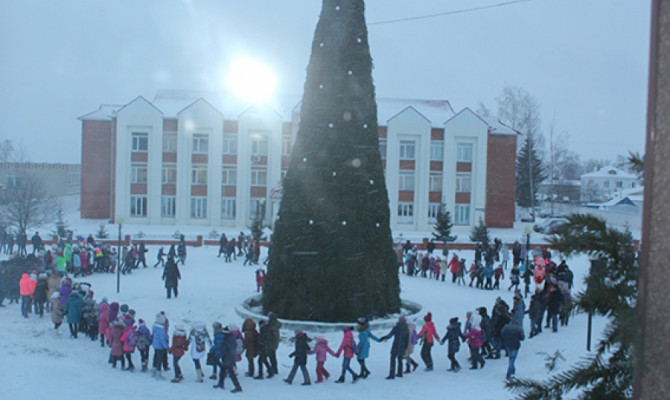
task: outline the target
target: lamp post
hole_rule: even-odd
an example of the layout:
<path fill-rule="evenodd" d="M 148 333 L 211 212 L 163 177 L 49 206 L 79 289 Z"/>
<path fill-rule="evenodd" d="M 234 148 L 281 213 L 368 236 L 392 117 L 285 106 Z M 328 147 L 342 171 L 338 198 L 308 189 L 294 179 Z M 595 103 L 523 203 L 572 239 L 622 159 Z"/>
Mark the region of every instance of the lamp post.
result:
<path fill-rule="evenodd" d="M 124 221 L 123 217 L 119 217 L 115 218 L 118 225 L 118 231 L 117 254 L 117 290 L 116 290 L 118 294 L 120 292 L 120 288 L 121 256 L 121 251 L 122 229 L 122 224 Z"/>
<path fill-rule="evenodd" d="M 530 236 L 533 231 L 533 227 L 530 225 L 526 225 L 524 229 L 526 236 L 526 261 L 525 259 L 526 268 L 524 274 L 528 274 L 530 272 L 529 267 L 530 269 Z M 524 293 L 525 291 L 524 297 L 527 297 L 529 290 L 529 285 L 524 278 L 525 286 Z"/>

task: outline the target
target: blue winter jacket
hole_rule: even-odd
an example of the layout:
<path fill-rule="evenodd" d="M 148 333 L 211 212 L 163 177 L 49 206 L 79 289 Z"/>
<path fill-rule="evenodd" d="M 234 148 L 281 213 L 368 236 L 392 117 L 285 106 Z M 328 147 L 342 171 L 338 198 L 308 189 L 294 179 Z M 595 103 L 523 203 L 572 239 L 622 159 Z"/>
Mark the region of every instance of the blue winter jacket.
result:
<path fill-rule="evenodd" d="M 222 357 L 221 348 L 224 337 L 223 333 L 219 331 L 214 334 L 214 343 L 212 349 L 213 352 L 217 360 L 221 359 Z"/>
<path fill-rule="evenodd" d="M 369 327 L 368 327 L 363 330 L 359 332 L 358 337 L 359 342 L 358 345 L 359 352 L 357 358 L 361 360 L 367 359 L 369 357 L 370 345 L 370 338 L 377 342 L 381 342 L 380 339 L 375 336 L 371 331 Z"/>
<path fill-rule="evenodd" d="M 157 350 L 167 350 L 169 347 L 169 342 L 167 334 L 163 325 L 158 324 L 154 324 L 152 328 L 152 337 L 153 335 L 152 347 Z"/>

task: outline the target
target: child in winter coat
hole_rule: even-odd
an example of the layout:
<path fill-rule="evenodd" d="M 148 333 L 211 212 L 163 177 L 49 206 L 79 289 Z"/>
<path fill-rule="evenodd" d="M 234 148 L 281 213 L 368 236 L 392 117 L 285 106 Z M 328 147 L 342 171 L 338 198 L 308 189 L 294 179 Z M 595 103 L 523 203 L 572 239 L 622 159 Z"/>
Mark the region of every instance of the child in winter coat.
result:
<path fill-rule="evenodd" d="M 479 363 L 483 369 L 485 362 L 479 351 L 482 345 L 482 334 L 480 322 L 481 322 L 481 317 L 476 314 L 472 314 L 471 321 L 471 326 L 468 332 L 464 335 L 470 348 L 471 360 L 472 365 L 470 369 L 477 369 Z"/>
<path fill-rule="evenodd" d="M 193 323 L 191 331 L 190 331 L 188 340 L 190 349 L 191 357 L 195 365 L 196 373 L 196 382 L 203 382 L 204 375 L 202 371 L 202 367 L 200 361 L 206 354 L 207 346 L 212 347 L 212 342 L 211 340 L 205 324 L 202 320 L 198 319 Z"/>
<path fill-rule="evenodd" d="M 180 358 L 184 355 L 185 351 L 188 350 L 188 342 L 186 336 L 186 332 L 183 324 L 177 324 L 174 331 L 172 339 L 172 345 L 169 349 L 168 352 L 173 355 L 173 359 L 175 376 L 171 382 L 176 383 L 180 382 L 183 378 L 183 377 L 179 363 Z"/>
<path fill-rule="evenodd" d="M 103 302 L 100 306 L 100 312 L 98 326 L 98 333 L 100 337 L 101 347 L 104 347 L 105 341 L 105 335 L 109 326 L 109 305 Z"/>
<path fill-rule="evenodd" d="M 134 320 L 130 319 L 126 319 L 125 322 L 126 327 L 120 341 L 124 342 L 123 343 L 123 349 L 126 360 L 128 363 L 127 370 L 132 372 L 135 369 L 132 360 L 132 354 L 136 347 L 137 333 L 137 329 L 134 324 Z"/>
<path fill-rule="evenodd" d="M 120 319 L 116 319 L 118 320 L 113 321 L 109 329 L 109 341 L 111 350 L 110 355 L 110 363 L 112 363 L 112 367 L 116 369 L 117 362 L 120 361 L 121 363 L 122 369 L 125 369 L 125 362 L 124 357 L 123 343 L 121 339 L 124 333 L 124 323 Z"/>
<path fill-rule="evenodd" d="M 54 292 L 51 297 L 52 311 L 52 321 L 54 324 L 54 329 L 57 330 L 62 323 L 63 318 L 63 314 L 64 308 L 60 301 L 60 292 Z"/>
<path fill-rule="evenodd" d="M 435 340 L 439 341 L 440 338 L 436 331 L 435 327 L 432 321 L 432 313 L 428 312 L 424 317 L 425 324 L 420 331 L 417 336 L 423 340 L 421 352 L 421 356 L 426 366 L 426 371 L 433 371 L 433 362 L 431 352 Z"/>
<path fill-rule="evenodd" d="M 419 364 L 411 357 L 414 350 L 415 346 L 418 342 L 418 338 L 416 326 L 416 318 L 414 318 L 409 322 L 407 323 L 408 331 L 408 343 L 405 351 L 401 358 L 406 359 L 406 365 L 404 373 L 409 373 L 415 371 Z"/>
<path fill-rule="evenodd" d="M 257 341 L 258 363 L 258 375 L 253 378 L 256 379 L 263 379 L 263 366 L 265 366 L 268 372 L 267 378 L 270 378 L 274 376 L 274 371 L 268 359 L 269 351 L 269 343 L 271 339 L 270 327 L 265 320 L 259 320 L 259 332 Z"/>
<path fill-rule="evenodd" d="M 245 354 L 248 362 L 248 370 L 245 375 L 249 377 L 254 377 L 254 359 L 258 353 L 257 349 L 258 335 L 255 322 L 251 318 L 247 318 L 243 323 L 242 327 L 242 331 L 244 336 L 245 350 Z"/>
<path fill-rule="evenodd" d="M 167 362 L 168 338 L 166 331 L 166 317 L 162 312 L 156 315 L 156 320 L 152 328 L 152 338 L 153 336 L 152 347 L 154 348 L 153 373 L 154 377 L 160 380 L 166 379 L 162 376 L 161 369 Z"/>
<path fill-rule="evenodd" d="M 146 325 L 144 319 L 139 319 L 139 326 L 137 330 L 137 335 L 135 341 L 136 348 L 139 350 L 141 358 L 142 372 L 146 372 L 148 368 L 149 350 L 151 344 L 153 340 L 153 336 Z"/>
<path fill-rule="evenodd" d="M 256 278 L 257 292 L 261 292 L 260 291 L 263 285 L 266 275 L 265 271 L 261 268 L 256 269 Z"/>
<path fill-rule="evenodd" d="M 337 357 L 336 353 L 328 346 L 328 340 L 323 336 L 321 335 L 317 337 L 315 346 L 313 350 L 308 351 L 308 354 L 316 354 L 316 359 L 317 363 L 316 370 L 317 378 L 316 383 L 320 383 L 329 378 L 330 376 L 329 372 L 325 369 L 324 365 L 327 358 L 327 354 L 329 353 L 334 356 Z"/>
<path fill-rule="evenodd" d="M 363 317 L 359 317 L 357 320 L 358 342 L 358 350 L 357 359 L 361 369 L 358 376 L 364 379 L 371 374 L 370 373 L 365 364 L 365 360 L 369 357 L 370 345 L 370 339 L 374 340 L 377 342 L 382 342 L 375 335 L 371 333 L 370 327 L 367 318 Z"/>
<path fill-rule="evenodd" d="M 465 337 L 461 331 L 461 325 L 457 317 L 452 317 L 449 321 L 446 332 L 441 342 L 443 345 L 447 340 L 448 346 L 448 357 L 451 363 L 451 367 L 448 371 L 458 372 L 460 369 L 460 365 L 455 358 L 455 354 L 460 350 L 460 344 L 461 340 L 465 341 Z"/>
<path fill-rule="evenodd" d="M 351 368 L 350 365 L 351 360 L 358 351 L 352 332 L 353 327 L 349 326 L 344 326 L 344 336 L 340 345 L 334 357 L 339 357 L 343 351 L 343 359 L 341 376 L 339 378 L 335 383 L 341 383 L 345 382 L 345 375 L 348 370 L 352 376 L 353 382 L 357 381 L 358 377 Z"/>
<path fill-rule="evenodd" d="M 499 289 L 500 287 L 500 279 L 504 279 L 504 275 L 503 266 L 504 265 L 500 264 L 494 269 L 494 282 L 493 289 Z"/>
<path fill-rule="evenodd" d="M 291 384 L 296 373 L 299 367 L 301 370 L 303 375 L 304 381 L 302 385 L 311 385 L 309 373 L 306 368 L 307 356 L 309 350 L 310 350 L 308 342 L 310 340 L 307 336 L 305 332 L 296 329 L 295 334 L 295 347 L 293 352 L 288 356 L 294 358 L 294 363 L 291 371 L 288 377 L 284 381 L 289 384 Z"/>

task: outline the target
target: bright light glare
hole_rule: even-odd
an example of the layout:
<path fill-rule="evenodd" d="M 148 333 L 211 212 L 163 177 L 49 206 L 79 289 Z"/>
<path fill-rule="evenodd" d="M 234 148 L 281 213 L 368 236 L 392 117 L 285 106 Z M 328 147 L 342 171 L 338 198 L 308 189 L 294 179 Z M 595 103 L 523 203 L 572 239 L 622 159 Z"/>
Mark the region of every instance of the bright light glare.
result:
<path fill-rule="evenodd" d="M 255 102 L 263 102 L 269 100 L 274 92 L 276 84 L 276 79 L 272 70 L 265 65 L 253 60 L 247 59 L 235 60 L 231 66 L 228 76 L 227 82 L 231 91 L 238 96 L 248 101 Z"/>

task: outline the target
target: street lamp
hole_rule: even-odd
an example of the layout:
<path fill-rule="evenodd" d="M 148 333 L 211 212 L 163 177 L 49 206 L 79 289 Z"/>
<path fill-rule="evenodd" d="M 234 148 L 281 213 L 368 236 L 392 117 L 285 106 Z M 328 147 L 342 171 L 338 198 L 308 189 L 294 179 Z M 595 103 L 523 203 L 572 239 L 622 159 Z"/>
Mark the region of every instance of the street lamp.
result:
<path fill-rule="evenodd" d="M 118 216 L 117 215 L 116 222 L 118 225 L 118 231 L 117 254 L 117 293 L 121 292 L 120 291 L 120 282 L 121 262 L 121 241 L 122 229 L 122 225 L 124 221 L 124 217 Z"/>
<path fill-rule="evenodd" d="M 524 231 L 526 235 L 526 258 L 525 263 L 526 265 L 525 274 L 529 274 L 530 262 L 530 236 L 533 231 L 533 227 L 530 225 L 526 225 L 524 229 Z M 528 283 L 526 283 L 525 286 L 525 297 L 527 297 L 528 293 Z"/>

